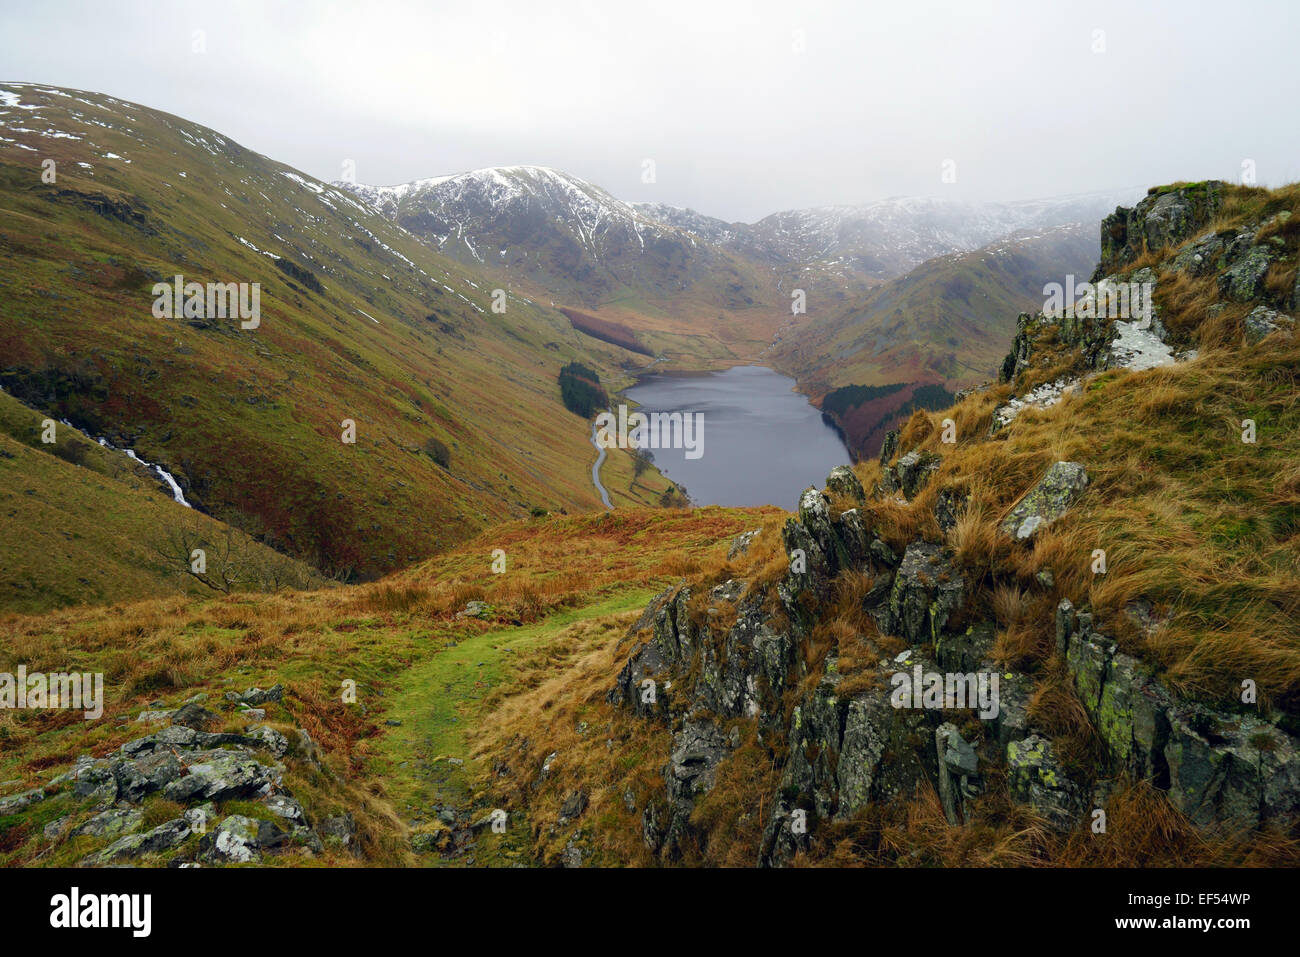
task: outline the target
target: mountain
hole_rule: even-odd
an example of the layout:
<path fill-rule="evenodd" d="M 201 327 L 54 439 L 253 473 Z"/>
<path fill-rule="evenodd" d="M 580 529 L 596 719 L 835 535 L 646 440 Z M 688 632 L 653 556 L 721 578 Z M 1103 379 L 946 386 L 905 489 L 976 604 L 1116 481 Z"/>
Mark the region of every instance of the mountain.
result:
<path fill-rule="evenodd" d="M 860 456 L 874 456 L 886 431 L 927 398 L 924 390 L 918 401 L 917 388 L 928 389 L 931 401 L 947 405 L 952 393 L 994 376 L 1007 339 L 1015 332 L 1015 315 L 1041 307 L 1047 282 L 1065 283 L 1068 274 L 1082 283 L 1091 273 L 1099 255 L 1094 226 L 1068 225 L 1019 231 L 973 251 L 939 256 L 848 301 L 810 310 L 809 320 L 777 341 L 768 357 L 776 367 L 795 376 L 804 392 L 813 397 L 844 434 L 850 449 Z"/>
<path fill-rule="evenodd" d="M 865 205 L 825 207 L 775 213 L 744 229 L 732 243 L 737 249 L 772 263 L 835 263 L 846 274 L 881 280 L 901 276 L 925 261 L 952 253 L 977 249 L 997 239 L 1028 230 L 1095 222 L 1121 202 L 1136 199 L 1140 190 L 1133 189 L 1029 201 L 1002 203 L 977 203 L 915 198 L 891 199 Z"/>
<path fill-rule="evenodd" d="M 478 170 L 387 187 L 341 183 L 389 219 L 460 261 L 488 266 L 509 278 L 526 279 L 574 305 L 596 306 L 627 293 L 655 298 L 695 291 L 710 296 L 718 308 L 750 307 L 762 293 L 749 265 L 709 242 L 700 243 L 692 231 L 647 215 L 644 209 L 619 200 L 599 187 L 568 174 L 544 167 L 514 166 Z"/>
<path fill-rule="evenodd" d="M 932 258 L 976 249 L 1004 236 L 1094 221 L 1132 193 L 1125 191 L 1012 203 L 973 204 L 929 199 L 896 199 L 865 205 L 786 211 L 751 224 L 729 223 L 692 210 L 656 203 L 628 203 L 573 175 L 542 167 L 520 166 L 484 169 L 394 186 L 372 186 L 338 182 L 387 218 L 459 261 L 489 269 L 503 285 L 555 302 L 578 313 L 577 327 L 584 330 L 614 323 L 619 341 L 638 342 L 640 350 L 695 368 L 720 360 L 752 359 L 791 317 L 792 294 L 801 288 L 810 302 L 809 312 L 855 301 L 880 281 L 897 277 Z M 710 340 L 701 349 L 701 332 Z"/>
<path fill-rule="evenodd" d="M 492 282 L 484 273 L 437 252 L 351 195 L 242 147 L 216 131 L 143 106 L 90 92 L 6 83 L 0 87 L 0 291 L 0 387 L 28 406 L 163 467 L 197 510 L 240 527 L 331 575 L 372 576 L 423 558 L 497 521 L 541 510 L 600 508 L 590 472 L 589 426 L 560 402 L 558 369 L 575 360 L 616 379 L 628 353 L 577 332 L 561 313 L 512 292 L 505 313 L 493 312 Z M 250 328 L 223 310 L 165 318 L 154 286 L 170 287 L 177 275 L 201 284 L 243 283 L 248 306 L 257 285 L 261 319 Z M 633 489 L 611 482 L 616 501 L 653 503 L 668 484 L 653 473 Z M 616 449 L 610 467 L 631 474 L 630 456 Z"/>
<path fill-rule="evenodd" d="M 793 516 L 773 516 L 715 549 L 699 574 L 666 585 L 638 615 L 607 621 L 615 633 L 550 681 L 522 681 L 486 724 L 481 751 L 494 801 L 531 821 L 535 859 L 558 866 L 1186 866 L 1300 863 L 1300 648 L 1295 639 L 1300 561 L 1300 414 L 1293 371 L 1300 360 L 1300 186 L 1268 191 L 1214 182 L 1165 186 L 1103 220 L 1102 291 L 1067 310 L 1021 316 L 997 380 L 935 411 L 916 410 L 877 460 L 832 470 L 823 488 L 804 489 Z M 1148 319 L 1111 312 L 1103 292 L 1153 283 L 1154 311 Z"/>

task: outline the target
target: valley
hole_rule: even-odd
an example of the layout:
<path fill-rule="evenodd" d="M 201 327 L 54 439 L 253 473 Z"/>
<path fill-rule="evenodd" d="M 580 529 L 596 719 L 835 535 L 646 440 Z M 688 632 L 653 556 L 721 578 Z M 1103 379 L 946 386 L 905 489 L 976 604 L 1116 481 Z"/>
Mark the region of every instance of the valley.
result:
<path fill-rule="evenodd" d="M 1300 796 L 1296 371 L 1300 192 L 1204 181 L 1027 202 L 971 203 L 911 199 L 789 210 L 743 224 L 660 203 L 631 202 L 549 166 L 500 166 L 382 186 L 322 182 L 171 113 L 81 90 L 4 82 L 0 103 L 0 669 L 103 674 L 106 701 L 93 723 L 48 708 L 0 711 L 0 862 L 7 865 L 536 866 L 1056 866 L 1297 864 Z M 1001 705 L 972 709 L 889 704 L 895 674 L 990 676 Z M 602 422 L 634 411 L 678 430 L 645 449 L 601 441 Z M 1106 295 L 1121 285 L 1145 290 L 1150 316 L 1107 315 Z M 1049 304 L 1045 287 L 1091 276 L 1092 301 Z M 1095 810 L 1109 814 L 1110 833 L 1087 830 Z"/>

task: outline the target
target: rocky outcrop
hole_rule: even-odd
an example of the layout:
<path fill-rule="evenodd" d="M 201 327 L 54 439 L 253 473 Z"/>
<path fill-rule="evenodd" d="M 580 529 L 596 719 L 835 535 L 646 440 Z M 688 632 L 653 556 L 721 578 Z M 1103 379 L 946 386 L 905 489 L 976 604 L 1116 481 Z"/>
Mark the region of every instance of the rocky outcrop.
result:
<path fill-rule="evenodd" d="M 1119 272 L 1145 252 L 1176 246 L 1205 228 L 1222 205 L 1226 184 L 1221 181 L 1208 181 L 1200 183 L 1154 189 L 1133 208 L 1121 207 L 1103 220 L 1101 228 L 1101 257 L 1091 281 Z"/>
<path fill-rule="evenodd" d="M 80 858 L 81 866 L 110 866 L 137 861 L 179 863 L 246 863 L 291 850 L 312 855 L 325 849 L 302 804 L 284 787 L 285 758 L 318 762 L 307 733 L 298 728 L 296 749 L 284 733 L 265 723 L 239 733 L 200 730 L 217 724 L 218 715 L 193 700 L 168 713 L 173 724 L 124 743 L 105 757 L 84 756 L 40 789 L 0 800 L 0 809 L 11 809 L 54 798 L 64 801 L 70 811 L 43 831 L 51 842 L 96 839 L 103 845 Z M 225 707 L 235 716 L 249 713 L 238 709 L 251 700 L 261 704 L 282 701 L 283 688 L 278 685 L 267 691 L 255 689 L 231 697 Z M 218 814 L 217 807 L 227 801 L 256 802 L 268 812 L 263 818 Z M 146 809 L 162 801 L 182 806 L 178 816 L 145 830 Z"/>
<path fill-rule="evenodd" d="M 1300 747 L 1291 721 L 1257 705 L 1216 705 L 1175 692 L 1156 669 L 1096 630 L 1090 610 L 1061 599 L 1047 627 L 1055 646 L 1035 649 L 1024 671 L 1009 669 L 996 624 L 986 619 L 994 587 L 1006 581 L 1037 603 L 1070 580 L 1044 566 L 1031 574 L 1009 570 L 1000 557 L 982 567 L 956 561 L 951 546 L 974 481 L 929 449 L 900 450 L 898 430 L 887 434 L 880 453 L 880 479 L 867 498 L 851 469 L 835 469 L 825 489 L 806 488 L 781 532 L 788 570 L 772 585 L 718 581 L 684 586 L 652 603 L 653 635 L 634 649 L 609 698 L 646 719 L 664 721 L 672 733 L 662 793 L 639 804 L 643 841 L 667 858 L 708 839 L 691 829 L 691 814 L 733 755 L 737 723 L 751 720 L 781 774 L 773 794 L 759 796 L 764 818 L 756 859 L 764 866 L 781 866 L 819 848 L 819 834 L 838 840 L 857 821 L 875 819 L 931 789 L 950 827 L 964 827 L 1010 800 L 1033 812 L 1047 828 L 1063 835 L 1089 826 L 1112 792 L 1127 783 L 1143 781 L 1197 826 L 1218 834 L 1300 824 Z M 1241 315 L 1247 344 L 1294 334 L 1300 287 L 1276 265 L 1295 237 L 1276 220 L 1208 233 L 1228 187 L 1212 182 L 1155 190 L 1133 209 L 1119 209 L 1104 223 L 1102 263 L 1077 305 L 1053 317 L 1023 314 L 999 377 L 1021 391 L 993 410 L 990 440 L 999 442 L 1019 411 L 1076 396 L 1086 408 L 1093 378 L 1106 369 L 1141 370 L 1193 358 L 1185 309 L 1165 315 L 1147 292 L 1176 273 L 1192 278 L 1211 319 Z M 1002 534 L 1027 545 L 1074 507 L 1089 487 L 1089 463 L 1058 461 L 1045 470 L 997 524 Z M 883 636 L 908 650 L 874 664 L 861 661 L 863 644 L 841 655 L 842 630 L 854 616 L 827 623 L 825 608 L 844 599 L 844 582 Z M 931 493 L 937 529 L 893 545 L 879 536 L 873 513 Z M 1095 734 L 1058 733 L 1057 694 L 1076 696 Z M 1130 606 L 1139 631 L 1150 636 L 1162 626 L 1161 611 L 1141 599 Z M 646 677 L 662 692 L 652 708 L 637 693 Z M 1142 289 L 1138 312 L 1122 313 L 1135 288 Z M 1134 268 L 1137 259 L 1165 250 L 1164 260 Z M 971 689 L 990 692 L 973 702 Z"/>
<path fill-rule="evenodd" d="M 1171 804 L 1199 825 L 1251 829 L 1276 818 L 1294 815 L 1300 807 L 1300 752 L 1295 739 L 1258 713 L 1235 714 L 1181 698 L 1168 691 L 1148 666 L 1117 650 L 1115 642 L 1093 631 L 1090 616 L 1074 614 L 1065 602 L 1058 616 L 1058 648 L 1064 644 L 1067 669 L 1080 699 L 1106 745 L 1112 772 L 1150 781 L 1157 788 L 1166 791 Z"/>

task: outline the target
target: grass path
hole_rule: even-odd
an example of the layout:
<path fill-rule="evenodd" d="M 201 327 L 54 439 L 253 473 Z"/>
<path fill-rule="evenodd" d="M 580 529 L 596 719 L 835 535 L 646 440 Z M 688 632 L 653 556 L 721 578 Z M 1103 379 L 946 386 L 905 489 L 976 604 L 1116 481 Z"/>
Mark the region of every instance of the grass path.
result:
<path fill-rule="evenodd" d="M 400 726 L 387 726 L 368 773 L 382 779 L 396 810 L 409 823 L 431 824 L 436 818 L 435 807 L 453 807 L 459 815 L 483 816 L 488 808 L 474 808 L 473 784 L 481 770 L 470 755 L 470 732 L 484 712 L 484 700 L 493 688 L 509 677 L 514 659 L 540 652 L 575 623 L 642 608 L 654 592 L 646 589 L 620 589 L 584 607 L 562 611 L 528 626 L 496 628 L 457 642 L 449 642 L 431 656 L 409 668 L 385 702 L 385 720 L 400 720 Z M 428 864 L 466 865 L 472 857 L 475 866 L 504 866 L 526 862 L 527 835 L 521 827 L 501 837 L 482 831 L 469 857 L 444 860 L 434 853 L 421 857 Z"/>

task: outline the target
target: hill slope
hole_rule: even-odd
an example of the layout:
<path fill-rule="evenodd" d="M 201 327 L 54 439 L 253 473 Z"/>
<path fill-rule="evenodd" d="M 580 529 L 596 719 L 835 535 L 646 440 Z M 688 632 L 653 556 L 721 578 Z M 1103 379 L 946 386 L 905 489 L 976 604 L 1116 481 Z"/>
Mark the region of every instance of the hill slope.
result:
<path fill-rule="evenodd" d="M 0 385 L 23 402 L 164 466 L 196 507 L 245 527 L 328 571 L 373 575 L 430 554 L 490 524 L 538 508 L 600 508 L 589 474 L 588 426 L 562 408 L 557 382 L 559 367 L 576 358 L 614 374 L 627 353 L 578 334 L 561 314 L 512 293 L 504 313 L 492 312 L 492 288 L 480 274 L 436 253 L 353 197 L 239 146 L 211 129 L 97 93 L 8 84 L 0 88 L 0 291 Z M 154 286 L 178 275 L 195 282 L 259 284 L 261 322 L 250 329 L 234 318 L 157 318 Z M 652 501 L 656 490 L 615 489 L 622 501 Z M 451 453 L 445 466 L 428 451 L 439 443 Z M 55 163 L 55 182 L 42 179 L 46 159 Z M 356 443 L 345 443 L 346 419 L 355 425 Z"/>
<path fill-rule="evenodd" d="M 611 640 L 573 671 L 505 703 L 485 729 L 485 752 L 499 762 L 492 790 L 533 822 L 537 856 L 554 863 L 977 865 L 1189 865 L 1300 862 L 1300 587 L 1300 487 L 1296 367 L 1300 360 L 1300 187 L 1270 192 L 1211 183 L 1166 188 L 1105 220 L 1107 281 L 1156 284 L 1152 321 L 1096 314 L 1095 302 L 1056 316 L 1022 316 L 1001 383 L 975 392 L 950 409 L 913 414 L 882 460 L 832 472 L 825 491 L 805 490 L 795 518 L 765 525 L 744 552 L 657 596 L 619 642 Z M 572 730 L 575 717 L 606 730 L 602 748 Z"/>
<path fill-rule="evenodd" d="M 938 397 L 991 378 L 1015 328 L 1014 315 L 1042 304 L 1044 284 L 1051 282 L 1064 283 L 1068 273 L 1082 283 L 1098 260 L 1095 228 L 1071 225 L 1015 233 L 973 251 L 939 256 L 853 300 L 810 313 L 809 321 L 777 343 L 769 355 L 775 365 L 798 378 L 801 390 L 813 397 L 844 432 L 850 449 L 863 456 L 875 455 L 885 431 L 926 398 L 915 393 L 925 386 Z"/>

